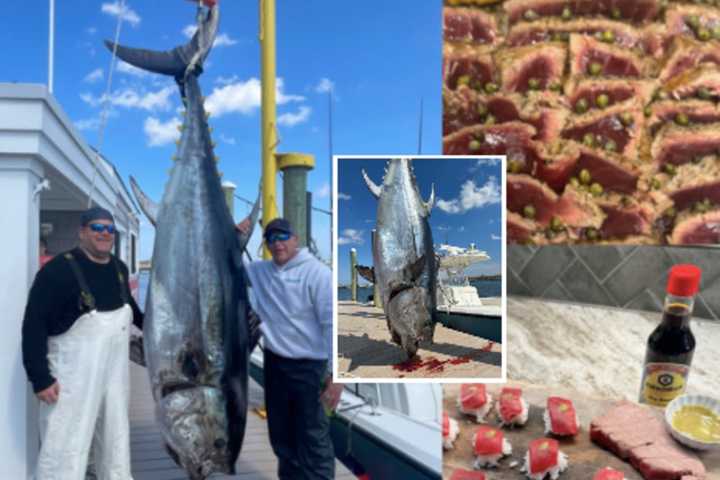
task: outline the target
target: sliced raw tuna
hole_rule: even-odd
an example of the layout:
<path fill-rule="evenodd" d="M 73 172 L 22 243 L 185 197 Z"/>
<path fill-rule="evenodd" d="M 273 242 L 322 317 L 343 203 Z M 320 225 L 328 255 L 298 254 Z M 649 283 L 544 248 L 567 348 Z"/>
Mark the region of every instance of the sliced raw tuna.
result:
<path fill-rule="evenodd" d="M 568 21 L 557 18 L 543 18 L 536 21 L 518 23 L 511 28 L 506 37 L 506 43 L 510 46 L 520 46 L 551 41 L 560 41 L 567 38 L 572 33 L 588 34 L 592 35 L 598 33 L 611 32 L 615 43 L 625 48 L 633 48 L 642 45 L 643 38 L 638 30 L 624 23 L 600 18 L 579 18 Z"/>
<path fill-rule="evenodd" d="M 639 176 L 640 174 L 639 170 L 635 165 L 628 162 L 620 155 L 614 153 L 601 151 L 583 146 L 579 146 L 580 153 L 579 158 L 573 173 L 578 178 L 581 171 L 586 169 L 590 174 L 592 183 L 598 182 L 605 190 L 615 191 L 623 193 L 630 194 L 636 190 Z"/>
<path fill-rule="evenodd" d="M 715 181 L 682 188 L 669 193 L 675 205 L 676 210 L 680 211 L 694 206 L 699 202 L 708 201 L 714 204 L 720 204 L 720 179 L 716 179 Z"/>
<path fill-rule="evenodd" d="M 648 408 L 629 402 L 621 402 L 606 413 L 591 422 L 590 437 L 593 442 L 611 451 L 622 459 L 627 460 L 642 473 L 646 480 L 679 480 L 686 475 L 693 475 L 703 479 L 706 472 L 701 462 L 692 454 L 683 450 L 676 446 L 662 423 Z"/>
<path fill-rule="evenodd" d="M 676 4 L 667 8 L 665 15 L 665 23 L 667 28 L 668 34 L 672 36 L 679 35 L 690 35 L 694 37 L 699 37 L 700 28 L 706 28 L 711 35 L 714 28 L 720 24 L 720 10 L 708 6 L 696 5 L 681 5 Z M 695 20 L 690 20 L 694 17 Z"/>
<path fill-rule="evenodd" d="M 658 166 L 662 167 L 666 164 L 680 165 L 697 159 L 707 155 L 713 155 L 720 151 L 720 123 L 713 123 L 687 127 L 667 124 L 660 129 L 652 143 L 651 150 L 652 157 Z"/>
<path fill-rule="evenodd" d="M 546 414 L 546 421 L 549 425 L 546 424 L 546 433 L 552 433 L 561 436 L 572 436 L 577 434 L 579 428 L 577 416 L 575 408 L 571 400 L 560 397 L 550 397 L 547 399 Z"/>
<path fill-rule="evenodd" d="M 594 475 L 593 480 L 624 480 L 625 478 L 624 473 L 609 467 L 607 467 L 600 470 Z"/>
<path fill-rule="evenodd" d="M 576 168 L 580 152 L 577 142 L 565 141 L 560 140 L 550 145 L 546 145 L 544 149 L 540 151 L 540 156 L 535 168 L 535 176 L 544 182 L 551 188 L 558 193 L 562 192 Z"/>
<path fill-rule="evenodd" d="M 715 64 L 700 64 L 699 66 L 687 70 L 680 74 L 675 76 L 666 83 L 663 90 L 673 98 L 680 99 L 695 97 L 707 100 L 711 99 L 716 100 L 720 97 L 720 71 Z"/>
<path fill-rule="evenodd" d="M 587 78 L 568 83 L 567 97 L 573 110 L 578 111 L 578 102 L 584 102 L 588 109 L 595 109 L 600 108 L 598 98 L 602 95 L 607 96 L 607 107 L 636 97 L 642 105 L 649 103 L 657 84 L 654 80 L 607 79 L 603 78 L 599 79 Z"/>
<path fill-rule="evenodd" d="M 677 222 L 669 239 L 669 243 L 678 245 L 681 244 L 691 245 L 708 244 L 720 244 L 720 210 L 716 209 L 707 213 L 687 215 Z"/>
<path fill-rule="evenodd" d="M 641 108 L 636 98 L 604 109 L 592 111 L 582 115 L 575 116 L 566 126 L 561 135 L 564 138 L 571 139 L 583 143 L 587 142 L 588 134 L 592 139 L 590 146 L 607 151 L 612 151 L 620 153 L 630 158 L 636 158 L 639 139 L 645 119 Z"/>
<path fill-rule="evenodd" d="M 663 66 L 658 79 L 663 83 L 690 69 L 692 69 L 703 63 L 711 63 L 716 65 L 720 65 L 720 45 L 717 41 L 707 42 L 701 42 L 683 37 L 678 37 L 673 40 L 668 57 Z"/>
<path fill-rule="evenodd" d="M 720 122 L 720 109 L 713 103 L 708 101 L 696 99 L 686 99 L 688 100 L 676 101 L 669 100 L 656 102 L 651 105 L 651 114 L 647 122 L 650 132 L 654 135 L 664 124 L 681 122 L 691 124 L 700 124 Z"/>
<path fill-rule="evenodd" d="M 443 33 L 445 41 L 458 42 L 463 42 L 477 44 L 494 44 L 498 39 L 498 33 L 497 22 L 495 16 L 482 10 L 473 8 L 465 8 L 445 7 L 443 10 Z"/>
<path fill-rule="evenodd" d="M 532 88 L 544 90 L 548 89 L 551 85 L 560 83 L 563 75 L 567 52 L 564 44 L 554 43 L 548 43 L 541 45 L 533 45 L 499 50 L 495 56 L 496 63 L 500 72 L 501 83 L 503 91 L 510 92 L 526 92 Z"/>
<path fill-rule="evenodd" d="M 461 469 L 455 469 L 451 475 L 450 480 L 486 480 L 486 474 L 480 471 Z"/>
<path fill-rule="evenodd" d="M 638 0 L 634 1 L 622 0 L 509 0 L 503 3 L 503 7 L 508 14 L 511 24 L 533 17 L 560 16 L 565 8 L 569 7 L 574 16 L 583 16 L 602 15 L 619 20 L 637 23 L 655 19 L 660 11 L 660 5 L 658 0 Z"/>
<path fill-rule="evenodd" d="M 570 37 L 570 70 L 572 76 L 582 76 L 587 75 L 625 77 L 639 77 L 646 76 L 649 72 L 649 65 L 639 56 L 625 48 L 619 46 L 607 44 L 590 37 L 573 33 Z"/>
<path fill-rule="evenodd" d="M 490 47 L 481 46 L 477 47 L 469 45 L 453 44 L 446 44 L 444 49 L 443 66 L 443 74 L 444 86 L 451 89 L 457 88 L 459 84 L 466 84 L 471 87 L 480 90 L 484 88 L 486 84 L 494 82 L 494 68 L 492 60 Z"/>

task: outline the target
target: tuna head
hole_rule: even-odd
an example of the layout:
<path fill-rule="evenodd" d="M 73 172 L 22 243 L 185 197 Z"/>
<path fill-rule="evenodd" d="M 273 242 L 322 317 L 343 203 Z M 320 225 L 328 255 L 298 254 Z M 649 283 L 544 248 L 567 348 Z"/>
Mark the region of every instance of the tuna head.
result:
<path fill-rule="evenodd" d="M 185 469 L 193 480 L 203 480 L 213 472 L 234 473 L 233 460 L 238 452 L 233 455 L 228 437 L 228 427 L 225 412 L 225 400 L 222 391 L 216 388 L 195 386 L 187 389 L 173 391 L 164 396 L 156 405 L 158 422 L 161 427 L 168 451 L 178 465 Z"/>
<path fill-rule="evenodd" d="M 425 304 L 429 294 L 424 287 L 412 286 L 399 291 L 395 290 L 391 292 L 386 309 L 386 313 L 394 341 L 400 344 L 411 359 L 418 350 L 420 341 L 432 338 L 432 330 L 433 320 L 427 305 Z"/>

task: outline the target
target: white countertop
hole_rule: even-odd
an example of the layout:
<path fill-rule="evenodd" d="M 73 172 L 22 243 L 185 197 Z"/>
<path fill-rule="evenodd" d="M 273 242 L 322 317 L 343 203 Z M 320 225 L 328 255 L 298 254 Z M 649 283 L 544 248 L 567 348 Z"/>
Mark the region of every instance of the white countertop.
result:
<path fill-rule="evenodd" d="M 612 398 L 622 397 L 636 401 L 638 396 L 647 338 L 660 320 L 661 314 L 613 308 L 565 303 L 520 297 L 509 297 L 507 307 L 508 379 L 569 388 L 591 395 Z M 720 397 L 720 322 L 692 319 L 691 327 L 697 342 L 686 393 L 702 394 Z"/>

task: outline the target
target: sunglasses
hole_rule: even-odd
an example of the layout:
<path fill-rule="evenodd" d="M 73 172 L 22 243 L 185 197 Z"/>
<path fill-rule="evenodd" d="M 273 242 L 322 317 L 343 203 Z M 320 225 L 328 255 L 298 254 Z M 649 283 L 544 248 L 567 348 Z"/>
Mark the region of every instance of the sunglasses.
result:
<path fill-rule="evenodd" d="M 291 234 L 282 232 L 284 233 L 273 233 L 269 234 L 266 238 L 266 244 L 271 245 L 277 241 L 286 241 L 290 239 L 291 235 Z"/>
<path fill-rule="evenodd" d="M 90 230 L 96 233 L 101 233 L 105 231 L 111 235 L 116 233 L 116 228 L 114 224 L 107 225 L 98 223 L 91 223 L 87 226 Z"/>

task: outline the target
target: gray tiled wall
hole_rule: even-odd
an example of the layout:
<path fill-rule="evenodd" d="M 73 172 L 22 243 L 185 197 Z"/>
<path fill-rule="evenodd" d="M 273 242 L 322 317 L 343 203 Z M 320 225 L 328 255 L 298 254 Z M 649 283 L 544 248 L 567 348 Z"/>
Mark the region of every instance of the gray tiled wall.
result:
<path fill-rule="evenodd" d="M 661 310 L 669 268 L 675 263 L 694 263 L 703 270 L 701 291 L 696 301 L 694 315 L 703 318 L 720 320 L 720 248 L 695 248 L 640 246 L 546 246 L 540 247 L 513 245 L 508 248 L 508 290 L 510 294 L 655 311 Z"/>

